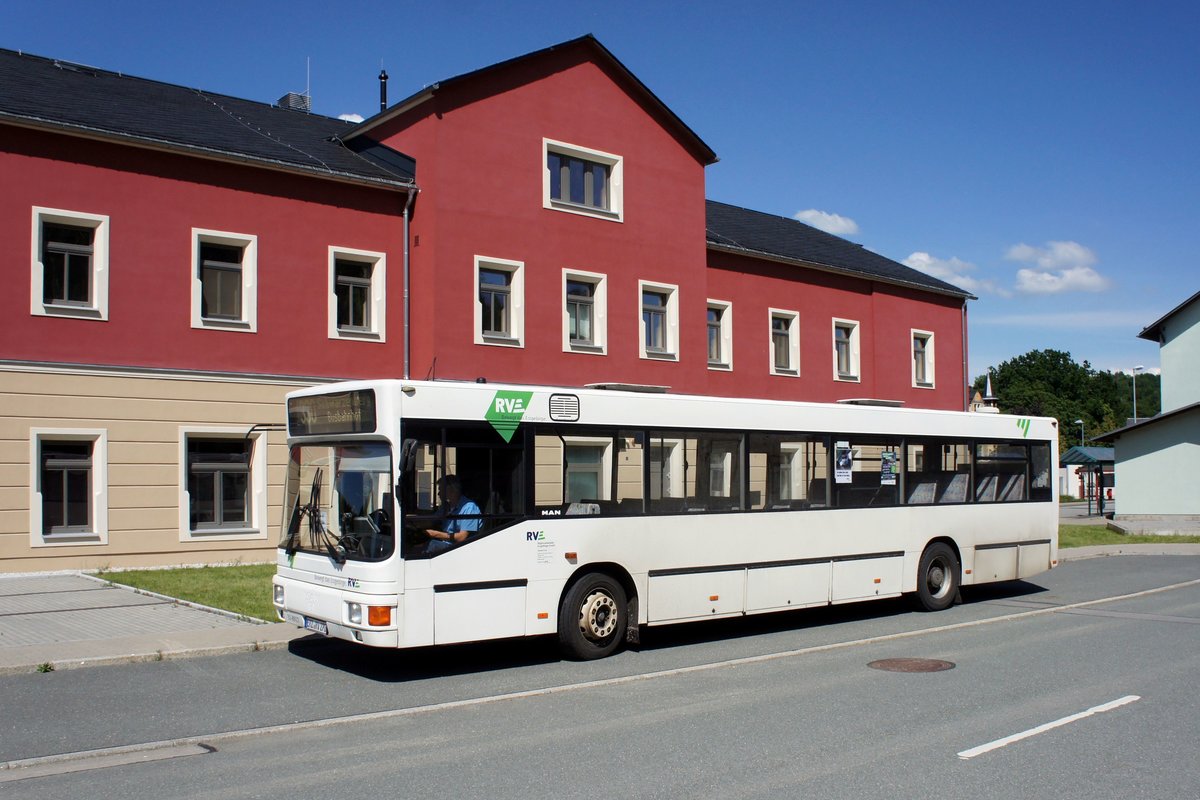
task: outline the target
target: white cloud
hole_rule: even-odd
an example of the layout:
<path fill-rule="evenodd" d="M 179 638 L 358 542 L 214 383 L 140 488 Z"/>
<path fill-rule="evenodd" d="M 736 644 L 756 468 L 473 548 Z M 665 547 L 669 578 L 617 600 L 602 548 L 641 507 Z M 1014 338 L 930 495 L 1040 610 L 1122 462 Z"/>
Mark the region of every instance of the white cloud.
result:
<path fill-rule="evenodd" d="M 902 261 L 903 264 L 919 271 L 955 285 L 973 294 L 988 293 L 1010 298 L 1011 293 L 991 280 L 979 279 L 970 274 L 978 269 L 976 265 L 954 257 L 947 259 L 939 259 L 926 252 L 917 251 Z"/>
<path fill-rule="evenodd" d="M 1012 246 L 1006 254 L 1008 260 L 1030 264 L 1037 268 L 1021 268 L 1017 274 L 1017 291 L 1028 294 L 1055 294 L 1065 292 L 1099 292 L 1107 290 L 1112 282 L 1091 267 L 1098 261 L 1094 251 L 1074 241 L 1049 241 L 1042 248 L 1022 243 Z"/>
<path fill-rule="evenodd" d="M 1083 266 L 1054 271 L 1041 271 L 1030 269 L 1020 269 L 1017 274 L 1017 291 L 1029 294 L 1055 294 L 1065 292 L 1100 292 L 1108 289 L 1111 282 L 1090 267 Z"/>
<path fill-rule="evenodd" d="M 794 213 L 794 218 L 826 232 L 837 235 L 855 234 L 859 232 L 859 226 L 853 219 L 839 215 L 814 209 L 809 209 Z"/>
<path fill-rule="evenodd" d="M 364 117 L 356 113 L 339 114 L 338 119 L 354 123 L 359 123 L 364 121 Z"/>
<path fill-rule="evenodd" d="M 1035 247 L 1023 243 L 1012 246 L 1006 255 L 1008 260 L 1034 264 L 1045 270 L 1064 269 L 1094 265 L 1098 260 L 1094 252 L 1088 248 L 1074 241 L 1048 241 L 1044 247 Z"/>

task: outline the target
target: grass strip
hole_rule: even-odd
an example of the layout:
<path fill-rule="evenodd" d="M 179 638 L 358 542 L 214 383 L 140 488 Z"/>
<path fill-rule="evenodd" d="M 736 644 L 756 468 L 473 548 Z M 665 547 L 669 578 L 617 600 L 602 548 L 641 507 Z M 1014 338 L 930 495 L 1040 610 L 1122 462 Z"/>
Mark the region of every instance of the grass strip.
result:
<path fill-rule="evenodd" d="M 269 621 L 277 621 L 272 602 L 271 578 L 277 572 L 274 563 L 245 565 L 194 567 L 100 572 L 97 576 L 113 583 L 153 592 L 246 616 Z"/>
<path fill-rule="evenodd" d="M 1126 535 L 1108 529 L 1101 525 L 1072 525 L 1064 524 L 1059 527 L 1059 549 L 1101 545 L 1159 544 L 1170 543 L 1200 543 L 1200 536 L 1168 535 Z"/>

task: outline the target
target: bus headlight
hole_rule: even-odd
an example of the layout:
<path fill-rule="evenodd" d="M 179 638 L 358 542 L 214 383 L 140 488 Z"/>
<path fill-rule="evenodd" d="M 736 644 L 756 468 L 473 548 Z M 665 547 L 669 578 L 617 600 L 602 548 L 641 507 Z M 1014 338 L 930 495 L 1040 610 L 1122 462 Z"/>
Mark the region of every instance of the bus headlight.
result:
<path fill-rule="evenodd" d="M 350 624 L 361 625 L 363 620 L 362 607 L 360 603 L 348 603 L 348 620 Z"/>
<path fill-rule="evenodd" d="M 283 585 L 273 585 L 273 601 L 276 606 L 284 606 L 285 602 L 285 591 Z"/>

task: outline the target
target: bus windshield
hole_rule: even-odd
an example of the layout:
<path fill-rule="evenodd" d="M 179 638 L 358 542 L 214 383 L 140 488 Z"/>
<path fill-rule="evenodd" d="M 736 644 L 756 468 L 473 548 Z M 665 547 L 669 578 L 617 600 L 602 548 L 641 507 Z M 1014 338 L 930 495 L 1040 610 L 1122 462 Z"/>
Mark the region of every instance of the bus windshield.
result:
<path fill-rule="evenodd" d="M 381 560 L 390 556 L 395 548 L 393 525 L 393 481 L 391 448 L 385 443 L 358 442 L 338 444 L 308 444 L 291 447 L 284 498 L 284 523 L 280 545 L 289 555 L 297 551 L 327 555 L 336 562 Z"/>

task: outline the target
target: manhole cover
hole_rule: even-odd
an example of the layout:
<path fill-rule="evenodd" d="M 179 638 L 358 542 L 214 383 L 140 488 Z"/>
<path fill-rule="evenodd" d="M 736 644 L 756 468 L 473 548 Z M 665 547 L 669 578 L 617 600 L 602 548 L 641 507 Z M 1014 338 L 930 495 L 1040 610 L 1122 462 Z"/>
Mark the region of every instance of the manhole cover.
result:
<path fill-rule="evenodd" d="M 869 662 L 868 667 L 878 670 L 905 673 L 921 673 L 942 671 L 952 669 L 956 666 L 953 662 L 933 659 L 911 658 L 891 658 Z"/>

